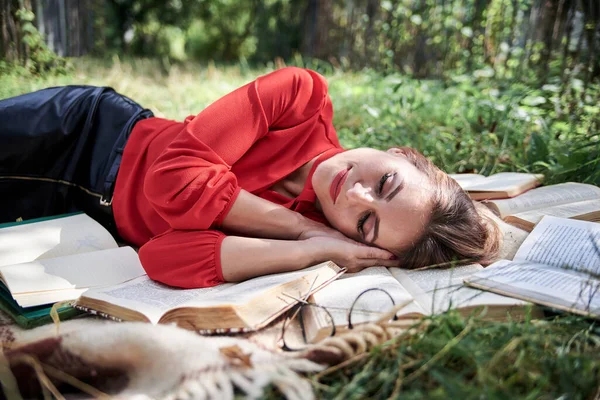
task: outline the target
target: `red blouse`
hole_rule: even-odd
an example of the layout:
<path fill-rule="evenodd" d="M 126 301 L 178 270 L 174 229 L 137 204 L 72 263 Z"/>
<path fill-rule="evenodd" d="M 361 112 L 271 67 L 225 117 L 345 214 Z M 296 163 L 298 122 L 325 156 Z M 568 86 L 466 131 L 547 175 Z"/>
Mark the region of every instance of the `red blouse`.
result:
<path fill-rule="evenodd" d="M 124 152 L 115 187 L 113 210 L 118 230 L 123 239 L 141 247 L 139 253 L 142 264 L 151 278 L 170 285 L 189 288 L 212 286 L 223 282 L 220 261 L 220 245 L 226 235 L 218 229 L 242 188 L 263 198 L 301 213 L 310 218 L 324 222 L 324 218 L 313 206 L 315 198 L 310 177 L 319 163 L 342 150 L 332 123 L 333 112 L 325 79 L 316 72 L 293 67 L 279 70 L 261 77 L 223 97 L 198 114 L 180 122 L 159 118 L 151 118 L 139 122 L 134 126 Z M 270 190 L 271 186 L 320 154 L 322 154 L 313 166 L 302 193 L 298 198 L 292 199 Z"/>

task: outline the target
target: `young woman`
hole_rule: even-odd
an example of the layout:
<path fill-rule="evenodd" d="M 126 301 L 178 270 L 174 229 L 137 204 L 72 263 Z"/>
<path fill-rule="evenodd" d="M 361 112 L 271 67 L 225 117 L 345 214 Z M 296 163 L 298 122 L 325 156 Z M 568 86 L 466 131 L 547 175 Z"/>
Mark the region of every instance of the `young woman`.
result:
<path fill-rule="evenodd" d="M 0 222 L 31 218 L 79 210 L 85 211 L 127 242 L 140 246 L 139 257 L 150 278 L 178 287 L 204 287 L 270 273 L 294 270 L 330 259 L 354 272 L 372 265 L 418 267 L 462 258 L 487 263 L 499 249 L 497 229 L 455 182 L 415 150 L 403 147 L 383 151 L 366 148 L 343 150 L 332 124 L 333 111 L 325 79 L 315 72 L 298 68 L 284 68 L 259 78 L 216 101 L 203 111 L 180 122 L 153 117 L 151 112 L 109 88 L 74 86 L 52 88 L 0 101 L 0 194 Z"/>

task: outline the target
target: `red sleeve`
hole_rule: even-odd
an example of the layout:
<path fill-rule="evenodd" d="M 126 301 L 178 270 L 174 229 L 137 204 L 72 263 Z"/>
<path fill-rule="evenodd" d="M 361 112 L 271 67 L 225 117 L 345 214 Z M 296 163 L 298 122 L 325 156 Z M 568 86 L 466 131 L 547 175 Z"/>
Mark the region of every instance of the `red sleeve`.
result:
<path fill-rule="evenodd" d="M 200 231 L 186 231 L 170 230 L 160 235 L 155 237 L 140 248 L 139 255 L 142 264 L 146 272 L 151 279 L 173 286 L 184 288 L 198 288 L 214 286 L 224 282 L 221 270 L 220 257 L 220 250 L 221 244 L 226 235 L 219 231 L 212 230 Z"/>
<path fill-rule="evenodd" d="M 258 79 L 238 89 L 215 102 L 191 120 L 184 130 L 169 144 L 148 170 L 144 184 L 144 192 L 156 211 L 175 229 L 207 229 L 213 226 L 218 226 L 225 217 L 240 190 L 235 176 L 231 171 L 231 166 L 247 152 L 255 142 L 267 135 L 270 130 L 280 130 L 298 125 L 318 115 L 330 103 L 325 79 L 316 72 L 292 67 L 279 70 Z M 298 130 L 310 135 L 311 130 Z"/>

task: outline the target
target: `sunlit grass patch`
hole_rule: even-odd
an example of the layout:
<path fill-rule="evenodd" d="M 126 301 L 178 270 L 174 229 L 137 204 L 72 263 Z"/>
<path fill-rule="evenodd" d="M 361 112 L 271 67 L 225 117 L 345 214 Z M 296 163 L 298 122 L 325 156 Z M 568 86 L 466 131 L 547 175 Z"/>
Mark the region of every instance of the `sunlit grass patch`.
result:
<path fill-rule="evenodd" d="M 372 71 L 346 72 L 329 68 L 326 74 L 334 107 L 334 124 L 344 147 L 366 146 L 384 149 L 392 146 L 407 145 L 417 148 L 448 172 L 475 172 L 487 174 L 509 170 L 546 173 L 549 182 L 576 181 L 600 184 L 600 87 L 592 84 L 584 94 L 575 83 L 562 93 L 559 85 L 547 85 L 543 88 L 532 88 L 520 83 L 477 78 L 470 76 L 456 76 L 446 81 L 434 80 L 418 80 L 397 74 L 385 76 Z M 159 117 L 180 120 L 198 113 L 213 101 L 259 76 L 272 71 L 274 67 L 251 68 L 247 65 L 184 64 L 171 66 L 168 70 L 159 61 L 144 59 L 113 59 L 80 58 L 72 60 L 74 67 L 69 75 L 37 77 L 16 72 L 0 75 L 0 99 L 51 86 L 73 84 L 110 86 L 150 109 Z"/>

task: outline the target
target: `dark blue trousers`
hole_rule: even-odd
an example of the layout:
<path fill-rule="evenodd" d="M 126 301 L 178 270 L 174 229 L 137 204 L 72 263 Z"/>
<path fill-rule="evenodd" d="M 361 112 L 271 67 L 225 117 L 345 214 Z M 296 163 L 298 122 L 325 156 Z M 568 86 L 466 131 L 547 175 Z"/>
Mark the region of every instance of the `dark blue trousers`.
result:
<path fill-rule="evenodd" d="M 113 190 L 123 151 L 130 133 L 136 121 L 153 116 L 151 112 L 124 96 L 107 87 L 67 86 L 46 89 L 12 98 L 0 100 L 0 222 L 11 222 L 20 218 L 24 220 L 76 211 L 84 211 L 104 225 L 115 235 L 116 231 L 111 206 Z"/>

